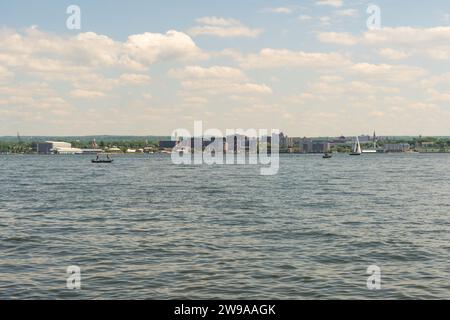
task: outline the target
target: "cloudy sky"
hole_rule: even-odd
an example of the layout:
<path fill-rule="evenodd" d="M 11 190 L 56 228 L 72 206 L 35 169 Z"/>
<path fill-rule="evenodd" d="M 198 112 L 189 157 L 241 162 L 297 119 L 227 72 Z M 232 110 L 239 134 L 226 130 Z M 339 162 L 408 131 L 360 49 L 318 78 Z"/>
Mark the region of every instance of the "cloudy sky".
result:
<path fill-rule="evenodd" d="M 450 8 L 448 0 L 411 1 L 397 0 L 382 0 L 374 2 L 381 10 L 381 29 L 367 28 L 369 2 L 345 0 L 266 1 L 173 1 L 5 1 L 0 1 L 0 135 L 59 135 L 116 134 L 146 135 L 169 134 L 176 128 L 192 129 L 194 120 L 202 120 L 207 128 L 278 128 L 292 136 L 328 136 L 370 133 L 375 129 L 379 135 L 450 135 Z M 77 4 L 81 10 L 81 30 L 71 30 L 66 27 L 67 6 Z"/>

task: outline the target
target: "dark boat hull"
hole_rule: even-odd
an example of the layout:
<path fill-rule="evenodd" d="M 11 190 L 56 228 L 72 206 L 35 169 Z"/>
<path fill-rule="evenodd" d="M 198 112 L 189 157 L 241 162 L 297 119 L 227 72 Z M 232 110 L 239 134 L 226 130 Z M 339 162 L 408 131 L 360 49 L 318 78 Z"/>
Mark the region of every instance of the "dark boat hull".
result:
<path fill-rule="evenodd" d="M 92 163 L 111 163 L 114 161 L 112 160 L 92 160 Z"/>

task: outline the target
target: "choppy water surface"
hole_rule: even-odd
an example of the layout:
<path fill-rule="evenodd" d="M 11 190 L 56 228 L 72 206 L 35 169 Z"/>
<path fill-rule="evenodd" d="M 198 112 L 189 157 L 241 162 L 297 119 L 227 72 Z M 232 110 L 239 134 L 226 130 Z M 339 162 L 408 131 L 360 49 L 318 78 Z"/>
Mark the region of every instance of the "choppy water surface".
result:
<path fill-rule="evenodd" d="M 256 166 L 175 166 L 165 155 L 117 156 L 113 165 L 93 165 L 86 156 L 0 156 L 0 298 L 99 299 L 164 299 L 168 298 L 221 299 L 249 298 L 253 299 L 376 298 L 450 298 L 450 155 L 369 155 L 358 157 L 339 155 L 327 160 L 311 155 L 282 155 L 280 173 L 275 176 L 261 176 Z M 77 264 L 82 269 L 82 291 L 66 290 L 66 267 Z M 376 264 L 382 269 L 382 291 L 369 291 L 366 286 L 366 267 Z"/>

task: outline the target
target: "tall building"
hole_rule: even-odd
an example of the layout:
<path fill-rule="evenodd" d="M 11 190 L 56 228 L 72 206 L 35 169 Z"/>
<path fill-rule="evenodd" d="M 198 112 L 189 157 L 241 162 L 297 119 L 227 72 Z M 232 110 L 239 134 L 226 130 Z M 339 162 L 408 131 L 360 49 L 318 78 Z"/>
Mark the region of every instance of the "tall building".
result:
<path fill-rule="evenodd" d="M 305 137 L 306 138 L 301 139 L 300 146 L 300 151 L 303 153 L 311 153 L 313 148 L 312 147 L 312 143 L 313 145 L 312 139 L 309 139 Z"/>
<path fill-rule="evenodd" d="M 305 153 L 324 153 L 329 152 L 331 148 L 331 144 L 329 142 L 315 141 L 311 140 L 313 139 L 303 138 L 300 142 L 300 152 Z"/>
<path fill-rule="evenodd" d="M 279 137 L 279 145 L 280 149 L 285 149 L 289 147 L 288 144 L 288 136 L 286 135 L 282 132 L 280 132 Z"/>

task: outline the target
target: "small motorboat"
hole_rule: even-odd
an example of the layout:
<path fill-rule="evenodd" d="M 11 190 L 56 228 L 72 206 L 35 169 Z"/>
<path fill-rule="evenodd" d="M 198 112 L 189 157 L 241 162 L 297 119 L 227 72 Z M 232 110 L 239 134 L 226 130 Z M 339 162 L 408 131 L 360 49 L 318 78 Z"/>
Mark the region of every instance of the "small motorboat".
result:
<path fill-rule="evenodd" d="M 325 153 L 323 156 L 324 159 L 327 159 L 332 158 L 332 155 L 328 153 Z"/>
<path fill-rule="evenodd" d="M 93 158 L 92 163 L 111 163 L 114 161 L 112 160 L 94 160 Z"/>

